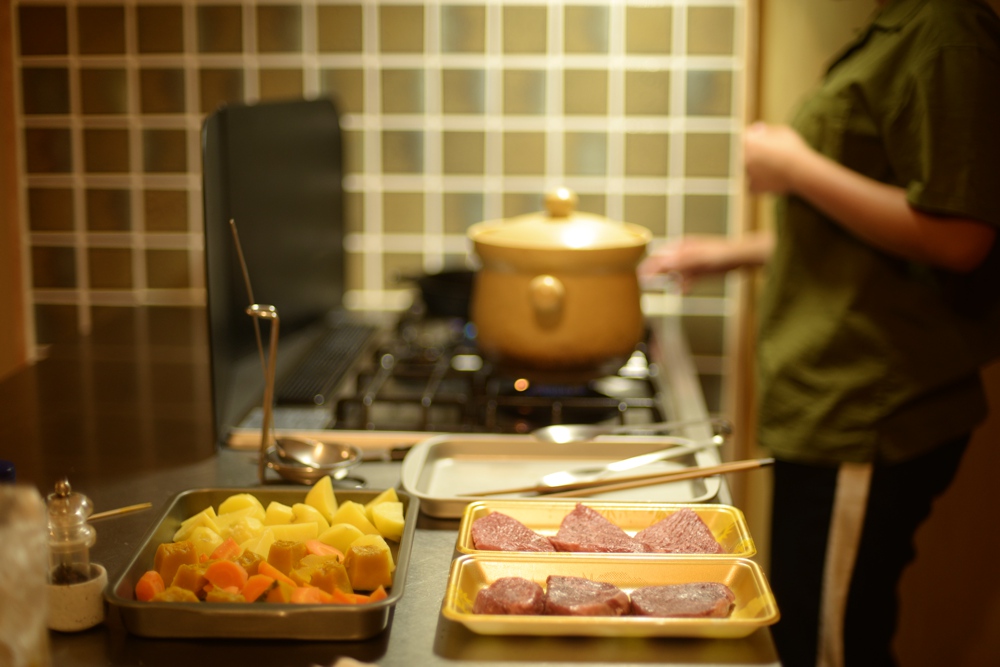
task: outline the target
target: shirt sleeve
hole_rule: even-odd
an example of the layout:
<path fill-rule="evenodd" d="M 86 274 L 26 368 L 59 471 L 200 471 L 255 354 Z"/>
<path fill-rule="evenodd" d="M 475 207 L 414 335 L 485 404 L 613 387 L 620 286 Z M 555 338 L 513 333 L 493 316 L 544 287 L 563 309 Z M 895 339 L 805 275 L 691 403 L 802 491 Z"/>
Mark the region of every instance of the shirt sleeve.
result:
<path fill-rule="evenodd" d="M 914 207 L 930 213 L 972 218 L 1000 226 L 1000 121 L 1000 50 L 964 45 L 942 47 L 918 60 L 910 71 L 908 92 L 886 131 L 888 150 L 893 168 L 907 185 L 908 200 Z"/>

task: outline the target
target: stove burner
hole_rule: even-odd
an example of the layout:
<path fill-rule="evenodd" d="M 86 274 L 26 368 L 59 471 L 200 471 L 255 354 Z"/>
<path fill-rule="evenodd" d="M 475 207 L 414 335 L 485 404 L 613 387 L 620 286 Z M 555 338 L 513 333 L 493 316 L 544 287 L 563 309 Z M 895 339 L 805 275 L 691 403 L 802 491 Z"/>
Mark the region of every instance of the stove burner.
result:
<path fill-rule="evenodd" d="M 621 407 L 619 402 L 585 385 L 537 384 L 523 379 L 498 381 L 495 395 L 490 395 L 489 404 L 495 406 L 492 416 L 489 411 L 486 418 L 500 421 L 500 414 L 525 422 L 523 426 L 529 430 L 553 423 L 595 423 L 616 417 Z"/>
<path fill-rule="evenodd" d="M 522 433 L 555 423 L 645 423 L 664 420 L 656 382 L 656 368 L 647 363 L 644 344 L 639 346 L 628 361 L 611 363 L 611 368 L 580 371 L 544 371 L 494 364 L 480 355 L 475 344 L 474 327 L 457 319 L 410 318 L 403 318 L 393 335 L 355 375 L 353 393 L 344 394 L 335 404 L 335 428 L 452 432 L 485 432 Z"/>

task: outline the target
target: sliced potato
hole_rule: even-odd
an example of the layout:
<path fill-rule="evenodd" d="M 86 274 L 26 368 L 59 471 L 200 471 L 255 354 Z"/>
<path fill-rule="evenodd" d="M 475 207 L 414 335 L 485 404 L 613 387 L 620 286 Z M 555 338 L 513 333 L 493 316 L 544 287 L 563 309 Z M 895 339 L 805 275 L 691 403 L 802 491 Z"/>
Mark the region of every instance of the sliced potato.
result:
<path fill-rule="evenodd" d="M 365 534 L 353 524 L 343 523 L 337 523 L 319 534 L 318 539 L 322 542 L 337 549 L 342 553 L 346 554 L 352 543 Z"/>
<path fill-rule="evenodd" d="M 380 493 L 374 498 L 364 505 L 369 520 L 373 520 L 373 516 L 372 511 L 375 506 L 385 502 L 399 502 L 399 499 L 394 488 L 390 487 Z"/>
<path fill-rule="evenodd" d="M 260 535 L 263 528 L 263 524 L 259 519 L 252 517 L 244 517 L 228 525 L 220 531 L 220 535 L 223 539 L 232 538 L 237 544 L 241 544 Z"/>
<path fill-rule="evenodd" d="M 270 525 L 292 523 L 294 518 L 294 513 L 291 506 L 275 501 L 271 501 L 268 505 L 265 512 L 265 516 L 263 520 L 263 525 Z"/>
<path fill-rule="evenodd" d="M 262 558 L 266 558 L 271 546 L 276 540 L 273 530 L 269 527 L 265 527 L 261 532 L 258 537 L 248 540 L 240 544 L 241 549 L 245 551 L 249 550 Z"/>
<path fill-rule="evenodd" d="M 218 533 L 204 526 L 197 526 L 191 533 L 187 539 L 193 544 L 195 551 L 199 558 L 203 555 L 207 558 L 224 540 Z"/>
<path fill-rule="evenodd" d="M 309 505 L 317 509 L 329 524 L 338 509 L 338 502 L 336 498 L 332 483 L 332 479 L 327 475 L 318 480 L 310 489 L 305 498 L 305 504 Z"/>
<path fill-rule="evenodd" d="M 329 527 L 328 521 L 319 510 L 312 506 L 302 503 L 295 503 L 292 507 L 294 517 L 292 523 L 300 523 L 313 522 L 317 524 L 319 533 L 325 530 Z"/>
<path fill-rule="evenodd" d="M 213 506 L 209 505 L 199 512 L 184 520 L 182 524 L 187 522 L 201 514 L 205 515 L 212 519 L 216 519 L 217 514 Z"/>
<path fill-rule="evenodd" d="M 386 539 L 394 540 L 398 542 L 402 535 L 404 529 L 405 521 L 402 502 L 391 502 L 387 501 L 376 505 L 372 508 L 373 522 L 381 535 Z"/>
<path fill-rule="evenodd" d="M 247 493 L 235 494 L 225 499 L 219 506 L 218 511 L 220 515 L 250 507 L 254 508 L 251 514 L 263 522 L 265 514 L 265 510 L 262 504 L 253 494 Z"/>
<path fill-rule="evenodd" d="M 267 527 L 273 532 L 276 540 L 295 541 L 303 542 L 307 540 L 316 538 L 319 533 L 318 525 L 314 522 L 304 522 L 300 523 L 278 524 Z"/>
<path fill-rule="evenodd" d="M 340 506 L 331 523 L 333 524 L 342 523 L 348 523 L 353 525 L 359 529 L 363 533 L 369 535 L 378 535 L 379 531 L 368 518 L 364 505 L 354 501 L 344 501 Z"/>
<path fill-rule="evenodd" d="M 216 521 L 217 516 L 214 511 L 209 512 L 210 508 L 208 510 L 204 510 L 184 520 L 179 528 L 175 533 L 173 537 L 173 542 L 179 542 L 188 539 L 194 530 L 199 527 L 204 527 L 209 529 L 218 534 L 220 529 Z"/>
<path fill-rule="evenodd" d="M 258 511 L 257 507 L 249 505 L 238 509 L 218 515 L 215 520 L 215 523 L 218 527 L 218 532 L 222 533 L 227 527 L 246 518 L 252 518 L 258 521 L 262 521 L 262 518 Z"/>

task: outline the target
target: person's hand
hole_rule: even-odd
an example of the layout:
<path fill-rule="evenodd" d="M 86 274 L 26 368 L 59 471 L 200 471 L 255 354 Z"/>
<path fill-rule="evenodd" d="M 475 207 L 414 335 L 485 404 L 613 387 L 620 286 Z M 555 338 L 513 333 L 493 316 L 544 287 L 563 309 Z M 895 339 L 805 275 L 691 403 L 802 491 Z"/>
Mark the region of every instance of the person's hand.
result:
<path fill-rule="evenodd" d="M 721 274 L 736 267 L 737 242 L 723 236 L 699 235 L 690 235 L 663 245 L 651 252 L 639 266 L 639 277 L 646 278 L 660 274 L 666 274 L 675 280 L 682 292 L 687 293 L 698 279 L 707 275 Z"/>
<path fill-rule="evenodd" d="M 771 193 L 781 195 L 788 194 L 792 189 L 792 180 L 801 157 L 812 150 L 794 130 L 784 125 L 770 125 L 759 122 L 748 127 L 744 136 L 744 158 L 749 190 L 754 193 Z"/>

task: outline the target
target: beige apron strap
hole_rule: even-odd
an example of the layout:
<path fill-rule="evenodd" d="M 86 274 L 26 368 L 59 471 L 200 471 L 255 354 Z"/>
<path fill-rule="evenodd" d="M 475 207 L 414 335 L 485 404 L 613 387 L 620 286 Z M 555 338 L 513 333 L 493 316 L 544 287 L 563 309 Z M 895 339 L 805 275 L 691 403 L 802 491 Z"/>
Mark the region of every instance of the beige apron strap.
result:
<path fill-rule="evenodd" d="M 859 545 L 865 514 L 872 470 L 872 464 L 847 463 L 841 465 L 839 469 L 826 556 L 820 616 L 818 667 L 844 667 L 843 631 L 846 602 L 853 568 Z"/>

